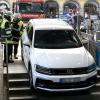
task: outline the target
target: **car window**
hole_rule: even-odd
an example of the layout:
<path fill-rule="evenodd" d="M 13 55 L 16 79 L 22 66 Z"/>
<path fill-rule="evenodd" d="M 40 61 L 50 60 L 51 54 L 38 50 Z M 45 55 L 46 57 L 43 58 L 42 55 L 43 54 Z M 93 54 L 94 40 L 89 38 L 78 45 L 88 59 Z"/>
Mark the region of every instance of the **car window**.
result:
<path fill-rule="evenodd" d="M 34 43 L 34 47 L 39 48 L 46 48 L 49 49 L 47 48 L 53 49 L 57 49 L 70 48 L 74 48 L 82 46 L 82 45 L 74 30 L 36 30 L 35 32 Z"/>

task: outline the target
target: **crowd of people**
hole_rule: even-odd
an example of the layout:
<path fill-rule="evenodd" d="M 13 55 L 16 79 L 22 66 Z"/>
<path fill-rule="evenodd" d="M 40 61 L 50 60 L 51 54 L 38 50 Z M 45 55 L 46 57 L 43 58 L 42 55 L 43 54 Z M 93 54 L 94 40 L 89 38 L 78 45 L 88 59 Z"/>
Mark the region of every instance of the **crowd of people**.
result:
<path fill-rule="evenodd" d="M 14 62 L 13 58 L 15 59 L 18 59 L 17 55 L 19 42 L 20 39 L 22 34 L 23 34 L 23 23 L 21 19 L 21 16 L 18 14 L 16 14 L 12 16 L 12 14 L 8 12 L 4 13 L 1 13 L 0 20 L 0 33 L 1 43 L 4 44 L 4 61 L 3 66 L 6 67 L 7 65 L 7 61 L 8 63 L 12 63 Z M 13 53 L 14 53 L 14 57 L 13 57 Z"/>

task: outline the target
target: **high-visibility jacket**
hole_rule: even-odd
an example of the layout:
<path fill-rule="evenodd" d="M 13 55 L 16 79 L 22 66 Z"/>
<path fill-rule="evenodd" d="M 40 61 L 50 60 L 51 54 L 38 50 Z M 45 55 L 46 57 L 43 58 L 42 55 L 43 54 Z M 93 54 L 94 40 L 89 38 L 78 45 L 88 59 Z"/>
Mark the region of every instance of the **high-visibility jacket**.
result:
<path fill-rule="evenodd" d="M 23 32 L 23 22 L 21 21 L 17 22 L 12 22 L 12 36 L 13 40 L 12 38 L 13 44 L 18 44 L 21 36 L 22 36 Z"/>
<path fill-rule="evenodd" d="M 9 21 L 7 19 L 3 18 L 1 24 L 1 37 L 9 37 L 7 39 L 7 43 L 11 44 L 12 43 L 11 32 L 11 27 Z M 4 41 L 3 43 L 5 43 Z"/>

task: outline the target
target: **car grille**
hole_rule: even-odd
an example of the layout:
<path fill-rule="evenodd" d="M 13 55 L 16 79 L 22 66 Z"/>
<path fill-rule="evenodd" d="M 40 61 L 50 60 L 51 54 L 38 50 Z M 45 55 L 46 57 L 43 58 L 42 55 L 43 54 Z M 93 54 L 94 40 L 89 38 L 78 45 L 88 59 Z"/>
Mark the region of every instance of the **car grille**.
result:
<path fill-rule="evenodd" d="M 89 72 L 87 70 L 89 69 L 86 67 L 83 68 L 68 68 L 60 69 L 62 68 L 56 69 L 50 69 L 50 74 L 53 75 L 74 75 L 85 74 Z"/>

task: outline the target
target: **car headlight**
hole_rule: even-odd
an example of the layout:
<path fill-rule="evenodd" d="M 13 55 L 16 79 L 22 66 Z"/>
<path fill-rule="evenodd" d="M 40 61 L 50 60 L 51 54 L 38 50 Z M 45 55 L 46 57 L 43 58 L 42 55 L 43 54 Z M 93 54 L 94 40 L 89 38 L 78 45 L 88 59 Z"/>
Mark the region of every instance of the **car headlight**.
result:
<path fill-rule="evenodd" d="M 36 65 L 36 72 L 44 74 L 50 75 L 51 73 L 50 69 L 44 67 L 39 65 Z"/>
<path fill-rule="evenodd" d="M 94 62 L 92 65 L 88 66 L 87 71 L 88 73 L 93 71 L 96 70 L 96 64 Z"/>

